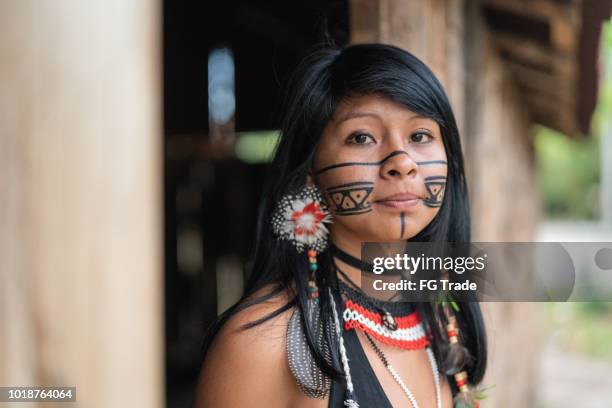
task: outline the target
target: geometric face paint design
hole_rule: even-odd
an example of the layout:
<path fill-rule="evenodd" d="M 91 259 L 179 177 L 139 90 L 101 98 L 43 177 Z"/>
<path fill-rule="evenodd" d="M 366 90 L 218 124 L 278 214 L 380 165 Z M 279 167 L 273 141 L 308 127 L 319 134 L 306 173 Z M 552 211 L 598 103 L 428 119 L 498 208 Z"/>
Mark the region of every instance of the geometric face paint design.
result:
<path fill-rule="evenodd" d="M 373 211 L 371 201 L 368 200 L 374 188 L 374 182 L 360 181 L 335 186 L 327 189 L 326 193 L 330 207 L 334 215 L 343 216 L 363 214 Z M 432 176 L 424 178 L 428 197 L 422 200 L 423 204 L 431 208 L 441 207 L 446 183 L 446 176 Z M 328 165 L 313 171 L 315 176 L 335 170 L 348 167 L 358 167 L 365 166 L 382 167 L 390 158 L 400 155 L 409 155 L 408 151 L 398 150 L 392 152 L 380 161 L 364 162 L 344 162 Z M 407 227 L 406 214 L 403 211 L 399 216 L 399 238 L 404 240 Z M 447 166 L 446 160 L 427 160 L 415 162 L 419 167 L 440 165 Z"/>
<path fill-rule="evenodd" d="M 367 200 L 373 189 L 374 182 L 360 181 L 335 186 L 327 189 L 329 200 L 332 204 L 332 209 L 335 215 L 346 216 L 366 213 L 372 211 L 371 202 Z"/>
<path fill-rule="evenodd" d="M 442 205 L 446 183 L 446 176 L 431 176 L 424 179 L 427 192 L 428 196 L 422 201 L 426 206 L 434 208 Z"/>

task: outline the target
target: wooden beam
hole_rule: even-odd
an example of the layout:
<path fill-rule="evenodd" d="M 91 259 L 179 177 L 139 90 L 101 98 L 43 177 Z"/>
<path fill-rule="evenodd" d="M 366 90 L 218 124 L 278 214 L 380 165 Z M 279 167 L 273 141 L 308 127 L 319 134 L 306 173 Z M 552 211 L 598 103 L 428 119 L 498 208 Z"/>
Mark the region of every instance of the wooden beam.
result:
<path fill-rule="evenodd" d="M 521 1 L 517 0 L 481 0 L 482 4 L 499 10 L 524 16 L 530 18 L 536 17 L 543 20 L 547 20 L 550 26 L 550 38 L 554 48 L 558 51 L 573 54 L 576 49 L 578 38 L 578 32 L 580 25 L 580 12 L 579 10 L 580 2 L 571 2 L 566 4 L 562 4 L 548 0 L 525 0 Z"/>
<path fill-rule="evenodd" d="M 572 5 L 567 6 L 553 1 L 545 0 L 480 0 L 481 4 L 496 8 L 496 9 L 530 17 L 537 17 L 543 19 L 548 19 L 571 15 L 571 10 Z"/>
<path fill-rule="evenodd" d="M 574 135 L 577 130 L 577 124 L 574 115 L 569 114 L 574 111 L 575 104 L 571 101 L 556 100 L 548 95 L 537 93 L 523 93 L 523 99 L 529 108 L 532 119 L 537 122 L 548 126 L 568 135 Z"/>
<path fill-rule="evenodd" d="M 566 54 L 573 55 L 576 53 L 578 38 L 578 31 L 576 26 L 568 18 L 560 16 L 552 18 L 550 23 L 551 29 L 551 41 L 555 49 Z"/>
<path fill-rule="evenodd" d="M 501 51 L 507 53 L 516 59 L 528 62 L 531 64 L 541 66 L 550 66 L 554 69 L 560 65 L 574 64 L 575 62 L 573 58 L 552 48 L 546 47 L 528 39 L 509 33 L 497 31 L 493 33 L 494 42 Z"/>
<path fill-rule="evenodd" d="M 558 100 L 575 100 L 575 92 L 574 90 L 575 82 L 573 78 L 569 78 L 565 81 L 559 78 L 557 74 L 553 73 L 548 73 L 526 66 L 511 60 L 506 60 L 504 64 L 512 74 L 518 85 L 524 86 L 543 94 L 548 97 L 552 97 Z"/>
<path fill-rule="evenodd" d="M 564 39 L 553 41 L 553 47 L 547 47 L 517 36 L 511 33 L 494 31 L 495 44 L 506 58 L 504 64 L 511 73 L 528 106 L 536 110 L 531 116 L 535 119 L 541 121 L 543 117 L 541 113 L 548 110 L 548 106 L 552 105 L 556 107 L 554 112 L 545 114 L 546 124 L 564 132 L 574 132 L 577 128 L 575 115 L 577 80 L 577 61 L 571 40 L 563 43 Z M 568 30 L 564 35 L 571 35 Z"/>

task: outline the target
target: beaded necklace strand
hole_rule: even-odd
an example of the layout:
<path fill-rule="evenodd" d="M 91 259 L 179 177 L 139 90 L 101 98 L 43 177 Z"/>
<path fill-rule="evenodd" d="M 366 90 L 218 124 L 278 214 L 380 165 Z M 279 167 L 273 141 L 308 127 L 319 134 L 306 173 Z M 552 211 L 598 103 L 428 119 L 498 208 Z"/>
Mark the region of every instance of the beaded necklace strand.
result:
<path fill-rule="evenodd" d="M 400 386 L 410 401 L 413 408 L 420 408 L 414 395 L 388 360 L 382 351 L 368 333 L 364 333 L 368 341 L 384 365 L 398 385 Z M 426 350 L 428 355 L 430 366 L 434 380 L 436 403 L 437 408 L 442 408 L 440 385 L 440 378 L 437 364 L 433 352 L 429 346 Z"/>

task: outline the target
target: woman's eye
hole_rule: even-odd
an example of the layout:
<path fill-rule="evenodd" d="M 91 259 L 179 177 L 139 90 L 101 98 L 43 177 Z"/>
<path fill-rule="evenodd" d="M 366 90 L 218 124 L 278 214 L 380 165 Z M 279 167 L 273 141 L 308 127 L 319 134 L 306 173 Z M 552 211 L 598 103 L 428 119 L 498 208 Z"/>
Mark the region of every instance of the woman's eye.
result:
<path fill-rule="evenodd" d="M 375 139 L 370 135 L 365 133 L 355 133 L 350 136 L 347 140 L 348 143 L 355 144 L 366 144 L 375 143 Z"/>
<path fill-rule="evenodd" d="M 428 133 L 424 132 L 414 132 L 410 137 L 410 142 L 419 143 L 426 143 L 430 142 L 433 138 L 433 136 Z"/>

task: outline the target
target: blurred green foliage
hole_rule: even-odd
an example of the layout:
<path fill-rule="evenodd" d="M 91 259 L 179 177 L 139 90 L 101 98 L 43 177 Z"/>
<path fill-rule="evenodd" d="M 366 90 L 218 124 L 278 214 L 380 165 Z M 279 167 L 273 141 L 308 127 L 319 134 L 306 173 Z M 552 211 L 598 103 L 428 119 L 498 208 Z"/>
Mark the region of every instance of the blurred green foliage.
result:
<path fill-rule="evenodd" d="M 544 327 L 554 335 L 554 340 L 563 350 L 588 356 L 597 359 L 612 362 L 612 303 L 606 302 L 568 302 L 566 303 L 546 303 L 541 310 L 541 321 Z"/>
<path fill-rule="evenodd" d="M 263 163 L 268 163 L 272 160 L 275 148 L 278 142 L 280 136 L 278 131 L 254 131 L 250 132 L 242 132 L 238 133 L 236 142 L 234 148 L 234 152 L 237 158 L 240 160 L 250 164 Z"/>
<path fill-rule="evenodd" d="M 609 119 L 612 112 L 612 22 L 609 22 L 604 25 L 602 43 L 603 58 L 602 65 L 602 74 L 605 79 L 602 83 L 595 118 L 595 122 L 605 119 Z"/>
<path fill-rule="evenodd" d="M 580 140 L 571 138 L 547 128 L 539 127 L 536 131 L 535 145 L 538 182 L 546 215 L 550 218 L 572 218 L 593 219 L 598 217 L 599 213 L 598 199 L 600 166 L 599 159 L 599 138 L 595 136 Z"/>
<path fill-rule="evenodd" d="M 599 219 L 600 147 L 602 121 L 611 121 L 612 115 L 612 22 L 604 24 L 602 44 L 601 79 L 599 97 L 592 124 L 593 134 L 583 138 L 564 135 L 548 128 L 539 126 L 535 128 L 535 146 L 538 183 L 546 216 L 550 218 L 583 219 Z"/>

